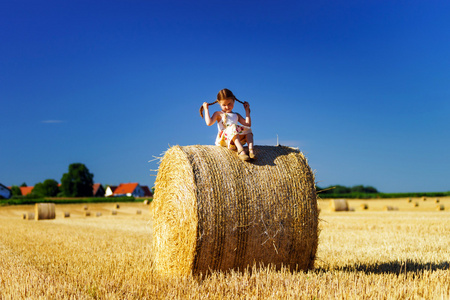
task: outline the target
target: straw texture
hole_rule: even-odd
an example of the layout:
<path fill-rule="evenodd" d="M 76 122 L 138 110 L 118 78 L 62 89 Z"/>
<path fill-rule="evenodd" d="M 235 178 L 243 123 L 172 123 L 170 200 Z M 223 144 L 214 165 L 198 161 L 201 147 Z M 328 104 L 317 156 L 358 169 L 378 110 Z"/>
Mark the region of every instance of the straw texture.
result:
<path fill-rule="evenodd" d="M 55 204 L 53 203 L 36 203 L 35 206 L 35 218 L 36 220 L 55 219 Z"/>
<path fill-rule="evenodd" d="M 278 146 L 255 146 L 256 161 L 244 162 L 239 160 L 236 153 L 223 147 L 198 145 L 184 147 L 176 146 L 169 149 L 163 157 L 155 183 L 155 193 L 151 208 L 153 227 L 152 252 L 156 271 L 161 274 L 174 275 L 205 274 L 212 270 L 242 270 L 256 262 L 259 265 L 288 266 L 291 270 L 300 269 L 304 270 L 313 268 L 318 242 L 318 212 L 314 176 L 303 154 L 297 150 L 291 148 Z"/>

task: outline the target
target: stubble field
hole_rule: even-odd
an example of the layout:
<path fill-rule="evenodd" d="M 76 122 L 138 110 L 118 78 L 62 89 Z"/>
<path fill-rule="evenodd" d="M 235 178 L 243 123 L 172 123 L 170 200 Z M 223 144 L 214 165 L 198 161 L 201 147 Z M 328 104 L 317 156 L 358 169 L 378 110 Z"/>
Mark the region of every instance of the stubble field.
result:
<path fill-rule="evenodd" d="M 450 299 L 450 198 L 441 198 L 438 204 L 432 199 L 413 198 L 411 202 L 406 199 L 366 200 L 349 200 L 350 206 L 356 209 L 352 212 L 330 212 L 328 206 L 329 200 L 319 200 L 321 230 L 315 270 L 304 272 L 275 271 L 268 268 L 244 272 L 215 273 L 202 280 L 195 278 L 160 278 L 153 272 L 150 251 L 151 232 L 149 207 L 140 203 L 121 203 L 116 215 L 110 215 L 114 204 L 89 204 L 90 217 L 84 217 L 84 204 L 56 205 L 56 220 L 30 221 L 22 220 L 22 214 L 33 210 L 33 206 L 12 206 L 0 207 L 0 299 L 44 298 L 48 299 L 287 299 Z M 71 212 L 70 218 L 62 218 L 63 211 Z M 435 206 L 443 204 L 445 211 L 437 211 Z M 393 211 L 385 211 L 386 206 L 398 207 Z M 364 210 L 360 204 L 367 204 L 368 209 Z M 103 214 L 96 218 L 97 211 Z"/>

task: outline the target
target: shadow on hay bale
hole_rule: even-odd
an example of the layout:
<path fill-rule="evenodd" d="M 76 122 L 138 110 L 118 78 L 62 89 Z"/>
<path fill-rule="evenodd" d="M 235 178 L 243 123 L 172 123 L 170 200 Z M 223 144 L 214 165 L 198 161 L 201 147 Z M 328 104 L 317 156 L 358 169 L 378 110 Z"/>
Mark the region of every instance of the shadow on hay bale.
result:
<path fill-rule="evenodd" d="M 176 146 L 167 150 L 161 162 L 155 184 L 155 193 L 151 211 L 153 226 L 152 251 L 155 270 L 160 274 L 173 275 L 206 274 L 210 271 L 244 270 L 255 263 L 259 265 L 271 265 L 278 269 L 285 265 L 292 270 L 304 270 L 313 268 L 318 242 L 318 212 L 314 176 L 303 154 L 297 150 L 287 147 L 277 146 L 254 146 L 257 158 L 254 162 L 244 162 L 238 159 L 237 154 L 221 146 Z"/>

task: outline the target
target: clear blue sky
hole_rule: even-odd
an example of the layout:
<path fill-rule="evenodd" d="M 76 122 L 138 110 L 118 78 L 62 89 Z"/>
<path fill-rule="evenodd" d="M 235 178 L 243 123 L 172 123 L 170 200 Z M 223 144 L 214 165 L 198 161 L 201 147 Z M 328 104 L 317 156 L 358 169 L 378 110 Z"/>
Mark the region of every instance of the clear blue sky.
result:
<path fill-rule="evenodd" d="M 156 163 L 149 161 L 172 145 L 213 144 L 218 127 L 206 125 L 197 112 L 203 101 L 213 101 L 221 88 L 230 88 L 237 97 L 250 103 L 255 144 L 274 145 L 278 134 L 280 143 L 299 148 L 308 158 L 319 186 L 340 185 L 371 185 L 384 192 L 450 191 L 450 1 L 265 1 L 221 1 L 211 0 L 189 1 L 110 1 L 1 0 L 0 9 L 0 182 L 5 185 L 35 184 L 51 178 L 59 181 L 71 163 L 83 162 L 94 175 L 94 181 L 106 185 L 132 181 L 153 187 Z M 237 112 L 244 113 L 242 105 L 236 104 Z"/>

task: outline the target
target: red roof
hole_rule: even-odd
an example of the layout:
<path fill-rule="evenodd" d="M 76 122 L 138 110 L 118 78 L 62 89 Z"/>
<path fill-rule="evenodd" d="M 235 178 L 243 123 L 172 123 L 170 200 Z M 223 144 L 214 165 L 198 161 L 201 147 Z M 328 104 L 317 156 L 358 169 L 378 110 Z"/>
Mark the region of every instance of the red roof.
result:
<path fill-rule="evenodd" d="M 115 189 L 114 193 L 115 195 L 132 194 L 133 192 L 139 184 L 137 183 L 122 183 Z"/>
<path fill-rule="evenodd" d="M 21 192 L 23 196 L 27 195 L 31 193 L 34 187 L 35 186 L 30 186 L 26 187 L 20 187 Z"/>
<path fill-rule="evenodd" d="M 144 192 L 146 197 L 150 197 L 153 196 L 151 191 L 148 186 L 141 186 L 141 188 L 142 188 Z"/>
<path fill-rule="evenodd" d="M 93 195 L 95 196 L 100 188 L 102 187 L 100 183 L 94 183 L 93 186 Z"/>

